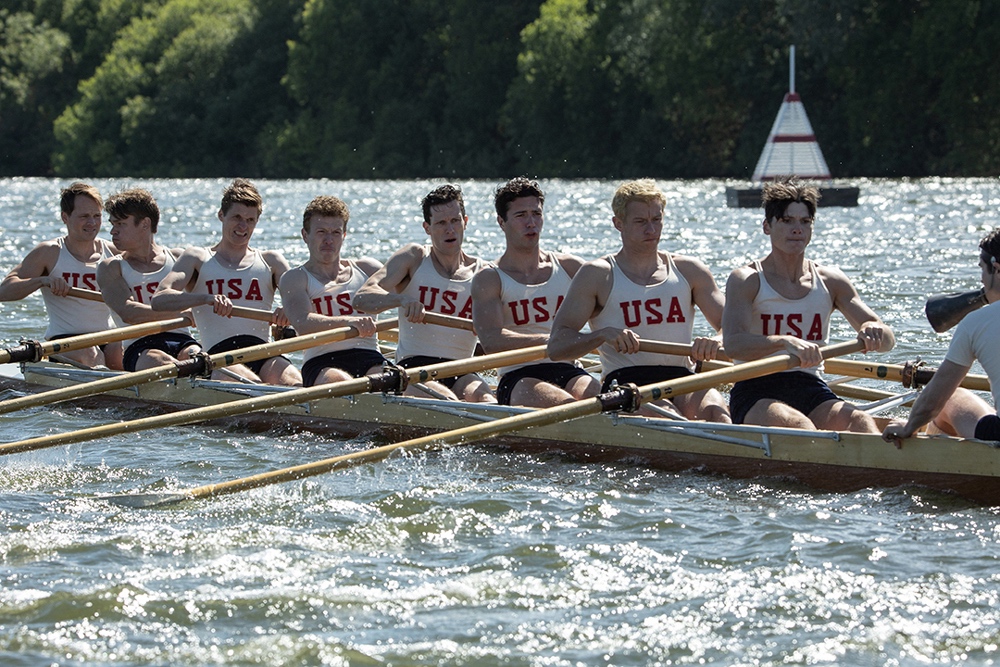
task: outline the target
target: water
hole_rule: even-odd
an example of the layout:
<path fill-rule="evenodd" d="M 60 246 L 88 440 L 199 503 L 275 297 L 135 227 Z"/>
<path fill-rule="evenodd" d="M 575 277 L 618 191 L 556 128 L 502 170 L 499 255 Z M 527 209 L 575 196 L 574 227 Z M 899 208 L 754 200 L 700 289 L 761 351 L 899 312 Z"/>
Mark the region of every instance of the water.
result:
<path fill-rule="evenodd" d="M 7 457 L 0 464 L 0 664 L 7 665 L 688 665 L 917 665 L 959 662 L 994 665 L 1000 653 L 1000 512 L 920 488 L 870 489 L 848 494 L 820 493 L 783 480 L 733 480 L 694 472 L 671 474 L 628 465 L 585 464 L 554 456 L 528 456 L 477 446 L 414 456 L 198 503 L 145 511 L 111 507 L 96 496 L 117 491 L 187 487 L 319 459 L 374 443 L 282 431 L 262 434 L 185 426 Z M 864 181 L 858 209 L 821 209 L 810 255 L 839 265 L 898 335 L 898 346 L 885 361 L 942 360 L 949 338 L 932 333 L 921 312 L 927 294 L 977 287 L 977 242 L 999 220 L 1000 184 L 995 180 Z M 282 249 L 294 264 L 306 256 L 297 232 L 303 205 L 316 194 L 338 194 L 352 207 L 347 253 L 385 258 L 403 241 L 421 241 L 419 199 L 435 182 L 260 182 L 266 206 L 254 245 Z M 725 208 L 722 181 L 664 182 L 670 196 L 663 246 L 703 258 L 722 286 L 730 269 L 767 252 L 758 212 Z M 601 181 L 547 181 L 546 245 L 592 258 L 616 247 L 608 203 L 615 184 Z M 57 194 L 64 180 L 0 180 L 0 266 L 5 272 L 36 243 L 59 234 Z M 218 229 L 215 212 L 224 180 L 96 182 L 103 192 L 140 184 L 154 190 L 163 211 L 159 239 L 168 245 L 210 244 Z M 55 407 L 0 417 L 3 441 L 79 428 L 128 415 Z M 503 247 L 488 196 L 495 183 L 466 182 L 469 250 L 493 258 Z M 38 296 L 3 305 L 6 341 L 43 332 L 44 312 Z M 833 340 L 847 339 L 850 327 L 835 319 Z"/>

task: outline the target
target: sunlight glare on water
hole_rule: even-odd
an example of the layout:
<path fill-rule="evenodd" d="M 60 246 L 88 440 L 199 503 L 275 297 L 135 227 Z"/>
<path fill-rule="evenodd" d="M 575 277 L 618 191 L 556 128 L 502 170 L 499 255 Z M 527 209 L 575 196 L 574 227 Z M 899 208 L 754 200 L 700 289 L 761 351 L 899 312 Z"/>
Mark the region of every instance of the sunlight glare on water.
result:
<path fill-rule="evenodd" d="M 856 665 L 995 664 L 1000 643 L 999 511 L 915 487 L 825 494 L 782 479 L 733 480 L 697 472 L 669 473 L 634 465 L 579 462 L 556 454 L 528 456 L 481 444 L 401 457 L 288 484 L 154 510 L 122 509 L 99 499 L 106 494 L 132 490 L 158 491 L 220 481 L 361 449 L 386 440 L 344 439 L 282 429 L 266 433 L 188 425 L 6 457 L 0 464 L 0 665 L 531 665 Z M 865 300 L 895 328 L 899 341 L 885 361 L 942 360 L 949 337 L 932 333 L 922 314 L 927 294 L 977 287 L 977 240 L 999 222 L 1000 187 L 995 179 L 864 180 L 858 209 L 820 209 L 810 253 L 816 261 L 837 264 L 852 278 Z M 405 242 L 424 242 L 419 200 L 436 182 L 315 181 L 261 181 L 265 207 L 254 245 L 282 250 L 294 266 L 307 256 L 299 237 L 300 211 L 315 194 L 337 194 L 352 207 L 346 255 L 385 258 Z M 758 211 L 726 208 L 721 181 L 663 182 L 669 197 L 661 247 L 698 256 L 723 286 L 730 270 L 767 253 Z M 609 208 L 614 182 L 551 181 L 547 187 L 545 245 L 593 259 L 618 247 Z M 222 178 L 184 181 L 98 181 L 102 193 L 128 186 L 150 187 L 164 212 L 159 239 L 169 246 L 214 243 Z M 58 234 L 57 194 L 64 181 L 10 178 L 0 194 L 0 267 L 7 271 L 35 244 Z M 60 406 L 1 416 L 6 440 L 81 428 L 130 415 Z M 466 249 L 492 260 L 504 249 L 491 198 L 494 181 L 463 182 L 470 221 Z M 40 297 L 4 304 L 7 342 L 40 335 L 45 321 Z M 833 339 L 850 337 L 850 326 L 835 319 Z"/>

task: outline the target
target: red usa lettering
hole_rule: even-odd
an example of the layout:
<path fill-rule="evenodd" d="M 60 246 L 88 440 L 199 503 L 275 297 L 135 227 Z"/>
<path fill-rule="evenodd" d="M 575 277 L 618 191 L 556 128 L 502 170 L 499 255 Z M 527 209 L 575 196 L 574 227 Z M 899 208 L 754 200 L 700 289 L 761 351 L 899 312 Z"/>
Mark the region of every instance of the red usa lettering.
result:
<path fill-rule="evenodd" d="M 227 281 L 221 278 L 207 280 L 205 284 L 208 294 L 212 295 L 217 294 L 222 294 L 231 299 L 243 299 L 249 301 L 263 301 L 260 286 L 257 279 L 251 279 L 248 287 L 244 292 L 244 282 L 242 278 L 232 278 Z"/>
<path fill-rule="evenodd" d="M 64 272 L 62 275 L 63 279 L 72 287 L 88 289 L 94 291 L 98 290 L 96 277 L 96 273 L 85 273 L 83 274 L 71 272 Z"/>
<path fill-rule="evenodd" d="M 662 301 L 659 297 L 645 300 L 633 300 L 619 303 L 623 316 L 625 327 L 635 327 L 641 324 L 654 325 L 665 323 L 685 323 L 686 319 L 681 305 L 677 297 L 672 297 L 665 317 L 663 313 Z"/>
<path fill-rule="evenodd" d="M 314 308 L 314 312 L 318 314 L 331 317 L 335 315 L 350 315 L 355 312 L 351 302 L 351 295 L 345 291 L 336 295 L 326 295 L 311 300 Z M 335 314 L 334 301 L 338 306 Z"/>
<path fill-rule="evenodd" d="M 808 333 L 803 337 L 802 324 L 805 316 L 801 313 L 780 314 L 761 314 L 762 335 L 787 335 L 811 341 L 823 341 L 823 322 L 822 317 L 819 313 L 813 314 Z"/>
<path fill-rule="evenodd" d="M 548 298 L 544 296 L 536 297 L 530 300 L 526 299 L 522 299 L 510 302 L 507 304 L 511 311 L 513 319 L 515 325 L 524 325 L 532 321 L 536 323 L 542 323 L 550 321 L 561 305 L 564 298 L 561 294 L 557 300 L 555 308 L 549 310 Z"/>
<path fill-rule="evenodd" d="M 158 282 L 151 282 L 144 285 L 138 285 L 133 287 L 137 303 L 147 303 L 143 295 L 145 294 L 151 296 L 153 295 L 157 288 L 159 283 Z"/>

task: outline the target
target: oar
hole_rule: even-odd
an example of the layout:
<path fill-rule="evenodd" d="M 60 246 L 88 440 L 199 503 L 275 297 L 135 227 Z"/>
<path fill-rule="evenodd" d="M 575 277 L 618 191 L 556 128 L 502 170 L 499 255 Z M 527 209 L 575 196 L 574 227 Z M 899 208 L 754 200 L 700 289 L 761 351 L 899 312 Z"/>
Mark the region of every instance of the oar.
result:
<path fill-rule="evenodd" d="M 20 345 L 0 351 L 0 363 L 19 362 L 35 362 L 52 355 L 104 344 L 160 333 L 185 326 L 191 326 L 192 322 L 184 317 L 144 323 L 50 341 L 25 341 Z"/>
<path fill-rule="evenodd" d="M 270 311 L 238 306 L 234 306 L 231 316 L 262 321 L 269 322 L 274 314 Z M 103 302 L 103 295 L 99 292 L 77 288 L 70 288 L 68 296 L 89 300 Z"/>
<path fill-rule="evenodd" d="M 861 378 L 870 378 L 901 382 L 904 387 L 917 386 L 925 386 L 934 375 L 935 370 L 918 366 L 914 364 L 898 365 L 838 359 L 825 364 L 828 371 L 835 374 Z M 963 380 L 960 386 L 973 390 L 991 391 L 989 380 L 985 375 L 967 375 Z"/>
<path fill-rule="evenodd" d="M 409 369 L 393 367 L 380 374 L 368 375 L 357 379 L 305 388 L 291 389 L 283 392 L 237 400 L 221 404 L 179 411 L 130 421 L 98 426 L 65 433 L 0 444 L 0 455 L 11 454 L 156 428 L 180 425 L 305 403 L 321 399 L 370 392 L 386 392 L 401 391 L 409 381 L 420 382 L 474 373 L 498 366 L 531 362 L 544 357 L 545 345 L 526 348 Z M 393 320 L 385 320 L 390 326 L 394 326 Z"/>
<path fill-rule="evenodd" d="M 318 345 L 347 339 L 358 336 L 358 331 L 351 326 L 334 329 L 239 349 L 208 356 L 201 356 L 188 360 L 134 372 L 121 374 L 86 383 L 54 389 L 36 394 L 0 401 L 0 414 L 6 414 L 17 410 L 46 405 L 98 394 L 166 379 L 178 378 L 201 374 L 210 374 L 212 370 L 240 363 L 244 363 L 301 350 Z M 433 313 L 427 313 L 426 322 L 455 328 L 472 329 L 471 320 Z M 376 329 L 380 332 L 397 326 L 397 318 L 376 322 Z"/>
<path fill-rule="evenodd" d="M 296 480 L 364 463 L 379 461 L 399 450 L 419 451 L 444 445 L 472 444 L 480 440 L 535 427 L 553 424 L 607 411 L 636 410 L 641 402 L 653 401 L 701 390 L 720 384 L 743 380 L 796 367 L 799 361 L 794 355 L 780 355 L 678 379 L 644 386 L 633 392 L 625 386 L 599 396 L 549 408 L 522 413 L 514 416 L 383 446 L 225 482 L 165 493 L 123 494 L 105 497 L 111 501 L 128 507 L 149 507 L 234 493 L 268 485 Z M 822 348 L 824 358 L 864 350 L 864 342 L 851 341 Z"/>
<path fill-rule="evenodd" d="M 0 351 L 0 363 L 19 362 L 35 362 L 52 355 L 165 332 L 181 327 L 194 325 L 193 320 L 183 317 L 148 322 L 46 342 L 24 341 L 21 345 Z M 263 321 L 270 321 L 272 312 L 244 307 L 234 307 L 232 316 Z M 102 295 L 98 292 L 77 288 L 70 288 L 68 296 L 94 301 L 103 301 Z"/>

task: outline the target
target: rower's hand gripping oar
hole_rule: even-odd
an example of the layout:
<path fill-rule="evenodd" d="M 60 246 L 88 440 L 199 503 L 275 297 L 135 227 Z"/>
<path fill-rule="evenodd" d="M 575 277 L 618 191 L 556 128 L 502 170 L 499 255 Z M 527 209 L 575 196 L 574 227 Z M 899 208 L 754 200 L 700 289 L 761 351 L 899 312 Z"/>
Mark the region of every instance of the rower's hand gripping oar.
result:
<path fill-rule="evenodd" d="M 526 412 L 510 417 L 374 448 L 226 482 L 167 493 L 125 494 L 104 497 L 117 504 L 132 507 L 152 507 L 193 499 L 207 498 L 300 479 L 364 463 L 379 461 L 399 450 L 416 451 L 447 445 L 471 444 L 487 438 L 535 427 L 548 425 L 604 412 L 637 410 L 642 402 L 666 399 L 723 384 L 752 378 L 797 367 L 800 361 L 793 355 L 785 354 L 637 388 L 633 385 L 626 385 L 596 397 L 544 409 Z M 865 350 L 865 343 L 856 340 L 822 348 L 822 355 L 826 358 Z"/>
<path fill-rule="evenodd" d="M 928 320 L 935 332 L 940 333 L 944 332 L 956 325 L 968 314 L 986 305 L 985 287 L 980 289 L 963 292 L 931 295 L 927 300 L 925 306 L 925 313 Z"/>
<path fill-rule="evenodd" d="M 124 422 L 103 425 L 60 434 L 56 434 L 0 444 L 0 455 L 31 451 L 54 446 L 156 428 L 194 423 L 218 418 L 263 411 L 274 408 L 301 404 L 322 399 L 371 392 L 402 392 L 409 381 L 421 382 L 479 372 L 499 366 L 532 362 L 545 357 L 545 345 L 526 348 L 409 369 L 391 366 L 382 373 L 345 381 L 304 388 L 298 388 L 263 396 L 256 396 L 215 405 L 185 410 Z"/>

